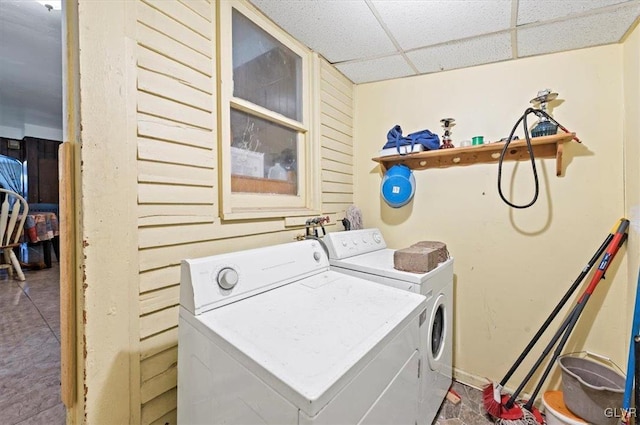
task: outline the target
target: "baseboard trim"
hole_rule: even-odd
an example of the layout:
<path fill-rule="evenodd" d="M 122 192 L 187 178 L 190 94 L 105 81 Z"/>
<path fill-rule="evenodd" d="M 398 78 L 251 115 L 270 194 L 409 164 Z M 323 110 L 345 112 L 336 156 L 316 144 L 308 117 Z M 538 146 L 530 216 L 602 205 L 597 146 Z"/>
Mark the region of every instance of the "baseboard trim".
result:
<path fill-rule="evenodd" d="M 453 372 L 453 378 L 457 381 L 461 383 L 476 389 L 481 390 L 487 385 L 492 383 L 489 379 L 485 377 L 481 377 L 454 367 Z"/>
<path fill-rule="evenodd" d="M 453 372 L 453 379 L 458 382 L 481 391 L 489 384 L 494 383 L 490 379 L 473 374 L 454 367 Z M 516 388 L 508 386 L 503 389 L 503 393 L 513 393 Z M 523 391 L 518 398 L 519 400 L 524 399 L 528 399 L 531 395 Z M 540 404 L 540 394 L 536 400 L 536 404 Z M 495 383 L 497 384 L 497 380 Z"/>

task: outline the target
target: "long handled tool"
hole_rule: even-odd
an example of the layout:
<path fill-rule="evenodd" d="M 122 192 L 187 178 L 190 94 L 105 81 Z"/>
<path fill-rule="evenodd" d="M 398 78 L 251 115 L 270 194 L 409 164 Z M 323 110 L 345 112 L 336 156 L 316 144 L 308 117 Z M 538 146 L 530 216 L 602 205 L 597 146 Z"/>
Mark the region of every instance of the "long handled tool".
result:
<path fill-rule="evenodd" d="M 626 424 L 630 423 L 631 411 L 631 398 L 633 391 L 634 381 L 634 377 L 637 373 L 638 358 L 636 354 L 639 346 L 636 340 L 640 332 L 640 273 L 639 271 L 638 279 L 632 323 L 631 336 L 629 344 L 629 348 L 626 379 L 625 386 L 622 409 L 622 414 L 621 423 Z M 637 389 L 636 391 L 636 397 L 639 396 Z M 636 409 L 639 407 L 636 401 Z M 636 377 L 636 385 L 638 383 Z"/>
<path fill-rule="evenodd" d="M 629 220 L 623 219 L 607 248 L 605 254 L 585 291 L 581 296 L 569 316 L 565 319 L 527 375 L 516 390 L 501 407 L 499 415 L 494 415 L 497 419 L 496 423 L 504 425 L 529 424 L 537 422 L 541 424 L 543 423 L 540 413 L 533 406 L 535 399 L 554 363 L 564 347 L 588 300 L 605 273 L 619 249 L 626 239 L 626 234 L 629 224 Z M 562 338 L 553 356 L 530 399 L 525 405 L 523 410 L 516 402 L 518 396 L 535 372 L 561 337 Z M 502 402 L 507 397 L 503 395 Z"/>
<path fill-rule="evenodd" d="M 495 417 L 499 417 L 502 407 L 502 396 L 501 392 L 504 387 L 513 374 L 524 360 L 545 331 L 558 314 L 589 272 L 596 262 L 602 255 L 614 236 L 615 231 L 620 224 L 619 220 L 597 250 L 568 290 L 531 340 L 497 386 L 490 384 L 485 387 L 483 393 L 483 401 L 485 409 L 488 413 Z"/>
<path fill-rule="evenodd" d="M 635 351 L 635 385 L 633 390 L 635 395 L 635 402 L 636 414 L 640 404 L 640 392 L 638 386 L 638 382 L 640 382 L 640 336 L 636 336 L 634 339 Z"/>

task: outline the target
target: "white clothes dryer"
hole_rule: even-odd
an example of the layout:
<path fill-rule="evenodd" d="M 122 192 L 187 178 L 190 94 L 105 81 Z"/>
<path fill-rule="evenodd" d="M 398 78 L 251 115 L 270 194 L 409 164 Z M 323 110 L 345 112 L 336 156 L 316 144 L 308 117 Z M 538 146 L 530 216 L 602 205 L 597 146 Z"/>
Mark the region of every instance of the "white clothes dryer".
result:
<path fill-rule="evenodd" d="M 419 370 L 422 357 L 420 342 L 420 317 L 425 315 L 426 301 L 424 296 L 376 284 L 366 280 L 330 271 L 328 259 L 318 241 L 307 240 L 280 245 L 182 261 L 179 325 L 178 368 L 178 424 L 302 424 L 398 424 L 415 425 L 418 416 L 420 387 Z"/>
<path fill-rule="evenodd" d="M 453 319 L 453 269 L 454 259 L 450 258 L 431 271 L 423 274 L 404 272 L 394 268 L 394 250 L 387 247 L 381 232 L 376 228 L 328 233 L 323 239 L 328 251 L 332 270 L 356 277 L 364 278 L 385 285 L 424 295 L 427 299 L 427 308 L 422 321 L 427 321 L 422 327 L 421 336 L 424 370 L 421 374 L 420 414 L 418 424 L 425 425 L 433 422 L 452 382 L 452 363 L 453 341 L 452 327 Z"/>

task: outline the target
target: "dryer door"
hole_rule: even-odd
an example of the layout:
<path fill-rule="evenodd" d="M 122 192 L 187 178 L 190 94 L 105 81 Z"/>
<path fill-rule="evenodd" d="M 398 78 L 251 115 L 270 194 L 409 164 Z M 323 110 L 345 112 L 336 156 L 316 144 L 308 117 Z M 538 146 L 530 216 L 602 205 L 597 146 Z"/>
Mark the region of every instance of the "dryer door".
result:
<path fill-rule="evenodd" d="M 430 369 L 436 371 L 441 367 L 441 362 L 447 343 L 447 339 L 450 338 L 450 326 L 449 319 L 450 315 L 447 309 L 445 294 L 440 293 L 434 303 L 429 322 L 427 346 L 427 355 Z"/>

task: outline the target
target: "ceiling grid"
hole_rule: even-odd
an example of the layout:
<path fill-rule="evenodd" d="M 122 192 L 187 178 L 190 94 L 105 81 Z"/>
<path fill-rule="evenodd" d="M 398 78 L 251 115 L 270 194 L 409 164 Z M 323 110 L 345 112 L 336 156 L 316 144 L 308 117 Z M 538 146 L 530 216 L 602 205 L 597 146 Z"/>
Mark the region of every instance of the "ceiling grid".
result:
<path fill-rule="evenodd" d="M 442 71 L 519 58 L 620 42 L 637 21 L 640 14 L 640 0 L 358 0 L 340 1 L 318 0 L 251 0 L 254 5 L 293 36 L 326 58 L 355 83 L 362 83 Z M 342 42 L 326 42 L 335 39 L 338 33 Z M 320 8 L 325 11 L 321 14 L 314 13 Z"/>

